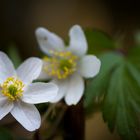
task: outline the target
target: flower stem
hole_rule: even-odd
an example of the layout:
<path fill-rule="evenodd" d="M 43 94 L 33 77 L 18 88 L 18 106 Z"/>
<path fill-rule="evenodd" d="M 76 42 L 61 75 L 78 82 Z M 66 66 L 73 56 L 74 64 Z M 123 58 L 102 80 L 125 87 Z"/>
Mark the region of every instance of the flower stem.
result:
<path fill-rule="evenodd" d="M 43 124 L 46 119 L 50 114 L 53 110 L 55 108 L 56 104 L 51 104 L 42 117 L 41 126 Z"/>
<path fill-rule="evenodd" d="M 44 114 L 42 118 L 41 125 L 39 129 L 35 131 L 35 133 L 33 135 L 33 140 L 40 140 L 40 130 L 42 126 L 42 125 L 45 121 L 46 119 L 50 114 L 53 110 L 55 108 L 56 104 L 51 104 Z"/>
<path fill-rule="evenodd" d="M 44 140 L 53 140 L 55 136 L 56 135 L 57 135 L 60 123 L 61 123 L 63 118 L 64 118 L 64 115 L 67 110 L 68 106 L 67 107 L 64 103 L 60 103 L 58 107 L 61 108 L 60 113 L 59 111 L 58 115 L 56 119 L 52 124 L 48 131 L 50 132 L 48 133 L 46 139 Z"/>
<path fill-rule="evenodd" d="M 75 106 L 71 106 L 68 108 L 64 117 L 64 140 L 85 140 L 85 119 L 84 110 L 83 103 L 83 99 Z"/>
<path fill-rule="evenodd" d="M 33 140 L 40 140 L 40 136 L 39 131 L 36 131 L 33 136 Z"/>

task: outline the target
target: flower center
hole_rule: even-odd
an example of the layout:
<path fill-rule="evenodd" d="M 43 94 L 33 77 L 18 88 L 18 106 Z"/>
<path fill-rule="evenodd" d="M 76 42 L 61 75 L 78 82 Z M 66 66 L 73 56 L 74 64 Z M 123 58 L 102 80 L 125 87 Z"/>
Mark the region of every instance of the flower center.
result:
<path fill-rule="evenodd" d="M 70 52 L 52 52 L 52 57 L 44 57 L 44 60 L 47 64 L 47 66 L 44 66 L 44 70 L 46 71 L 49 76 L 55 77 L 59 79 L 64 79 L 70 75 L 74 72 L 76 71 L 77 61 L 78 58 Z"/>
<path fill-rule="evenodd" d="M 11 100 L 15 100 L 19 99 L 22 95 L 23 90 L 24 86 L 23 82 L 14 77 L 11 77 L 7 78 L 1 86 L 2 90 L 2 94 L 6 96 Z"/>

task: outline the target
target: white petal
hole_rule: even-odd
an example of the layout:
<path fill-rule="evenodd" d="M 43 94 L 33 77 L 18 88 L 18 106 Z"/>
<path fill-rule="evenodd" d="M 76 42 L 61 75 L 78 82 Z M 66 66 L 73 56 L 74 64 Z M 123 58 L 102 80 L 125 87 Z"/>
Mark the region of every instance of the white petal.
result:
<path fill-rule="evenodd" d="M 22 101 L 25 101 L 23 102 L 34 104 L 47 102 L 52 100 L 56 96 L 58 91 L 58 87 L 55 84 L 51 83 L 46 83 L 36 82 L 38 83 L 33 83 L 27 87 L 27 92 L 26 90 L 23 94 Z"/>
<path fill-rule="evenodd" d="M 41 60 L 38 58 L 33 57 L 31 58 L 30 58 L 25 61 L 18 67 L 17 72 L 18 77 L 26 84 L 30 83 L 34 80 L 37 79 L 37 78 L 40 74 L 42 67 L 42 60 Z"/>
<path fill-rule="evenodd" d="M 6 54 L 0 51 L 0 83 L 3 83 L 6 79 L 7 78 L 11 76 L 14 76 L 15 74 L 15 70 L 13 65 L 11 61 Z"/>
<path fill-rule="evenodd" d="M 60 37 L 44 28 L 41 27 L 36 30 L 36 34 L 37 40 L 39 44 L 42 51 L 46 54 L 50 55 L 50 51 L 62 51 L 64 49 L 64 45 L 63 41 Z"/>
<path fill-rule="evenodd" d="M 50 101 L 53 103 L 55 103 L 61 100 L 65 95 L 67 91 L 69 84 L 68 86 L 69 82 L 69 79 L 65 79 L 67 80 L 53 80 L 52 82 L 57 85 L 59 89 L 56 97 L 52 100 Z"/>
<path fill-rule="evenodd" d="M 78 66 L 78 70 L 81 75 L 86 78 L 88 78 L 93 77 L 97 75 L 100 69 L 101 63 L 99 59 L 95 56 L 91 55 L 87 55 L 82 58 L 81 59 L 79 62 Z"/>
<path fill-rule="evenodd" d="M 24 103 L 20 101 L 17 102 L 16 101 L 14 107 L 11 112 L 11 113 L 16 120 L 26 129 L 29 131 L 33 131 L 39 128 L 41 123 L 41 119 L 40 115 L 38 111 L 34 105 Z"/>
<path fill-rule="evenodd" d="M 84 82 L 82 78 L 79 74 L 75 74 L 70 77 L 69 86 L 67 90 L 66 97 L 65 95 L 65 100 L 68 105 L 76 105 L 80 100 L 84 92 Z"/>
<path fill-rule="evenodd" d="M 43 64 L 41 72 L 38 78 L 36 79 L 45 80 L 49 80 L 51 78 L 44 69 L 44 68 L 49 66 L 49 64 L 47 62 L 43 61 Z"/>
<path fill-rule="evenodd" d="M 49 80 L 51 77 L 43 70 L 45 69 L 42 69 L 40 74 L 38 78 L 36 79 L 43 80 Z"/>
<path fill-rule="evenodd" d="M 69 34 L 70 38 L 70 45 L 68 49 L 70 50 L 75 54 L 79 56 L 84 55 L 87 51 L 88 47 L 87 49 L 87 42 L 83 31 L 80 26 L 77 25 L 73 26 L 70 30 Z"/>
<path fill-rule="evenodd" d="M 13 103 L 7 99 L 8 98 L 2 95 L 1 94 L 0 92 L 0 120 L 5 116 L 11 111 L 13 107 Z"/>

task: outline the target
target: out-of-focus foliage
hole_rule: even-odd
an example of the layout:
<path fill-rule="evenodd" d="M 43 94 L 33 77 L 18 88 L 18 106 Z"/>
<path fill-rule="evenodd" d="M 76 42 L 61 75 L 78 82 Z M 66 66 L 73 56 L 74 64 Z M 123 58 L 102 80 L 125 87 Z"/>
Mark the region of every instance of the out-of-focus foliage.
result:
<path fill-rule="evenodd" d="M 2 128 L 1 126 L 0 131 L 0 139 L 3 140 L 14 140 L 12 134 L 10 133 L 11 132 L 6 129 L 7 128 Z"/>
<path fill-rule="evenodd" d="M 10 45 L 8 49 L 8 55 L 17 69 L 18 65 L 19 66 L 22 61 L 21 62 L 21 58 L 19 54 L 18 50 L 15 45 Z"/>
<path fill-rule="evenodd" d="M 118 44 L 112 41 L 112 39 L 108 40 L 104 39 L 108 37 L 104 37 L 102 38 L 98 35 L 103 33 L 98 33 L 93 31 L 93 36 L 90 30 L 90 36 L 87 36 L 90 40 L 94 39 L 91 42 L 94 42 L 95 37 L 97 42 L 94 44 L 99 44 L 98 48 L 96 47 L 94 48 L 98 49 L 96 52 L 98 53 L 102 64 L 101 67 L 100 73 L 94 78 L 89 81 L 87 85 L 86 91 L 85 106 L 88 112 L 94 111 L 95 103 L 100 105 L 100 109 L 102 112 L 104 121 L 107 123 L 110 130 L 112 133 L 115 129 L 122 137 L 122 139 L 129 140 L 134 140 L 139 139 L 137 135 L 137 133 L 139 129 L 140 98 L 140 47 L 138 43 L 135 47 L 130 48 L 129 50 L 125 50 L 125 54 L 122 52 L 123 48 L 115 47 L 115 45 L 109 45 L 113 47 L 112 48 L 108 46 L 104 45 L 105 44 Z M 88 47 L 94 47 L 93 44 L 92 43 L 88 45 L 90 46 Z M 102 51 L 102 50 L 105 46 L 106 48 L 106 52 Z M 94 53 L 95 51 L 94 51 L 90 49 L 91 51 L 89 52 Z M 119 48 L 118 50 L 116 49 Z"/>
<path fill-rule="evenodd" d="M 116 47 L 116 45 L 112 38 L 103 32 L 101 32 L 97 30 L 95 30 L 87 29 L 85 32 L 85 33 L 89 47 L 88 49 L 88 53 L 92 54 L 91 53 L 95 54 L 102 53 L 100 52 L 111 50 Z"/>

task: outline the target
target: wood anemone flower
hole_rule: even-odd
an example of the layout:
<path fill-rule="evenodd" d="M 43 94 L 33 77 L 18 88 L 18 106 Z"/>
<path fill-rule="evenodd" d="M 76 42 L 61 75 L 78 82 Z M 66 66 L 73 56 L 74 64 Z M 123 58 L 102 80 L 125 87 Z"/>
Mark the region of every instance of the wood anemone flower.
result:
<path fill-rule="evenodd" d="M 69 34 L 70 38 L 70 42 L 68 46 L 65 46 L 63 41 L 60 37 L 44 28 L 41 27 L 36 30 L 36 36 L 41 50 L 47 55 L 43 59 L 43 67 L 41 75 L 38 77 L 41 79 L 52 79 L 52 82 L 58 85 L 59 89 L 57 96 L 50 102 L 57 102 L 61 100 L 64 96 L 65 102 L 69 105 L 76 105 L 80 100 L 84 92 L 85 85 L 84 84 L 84 78 L 89 78 L 93 77 L 97 75 L 100 69 L 101 62 L 100 61 L 96 56 L 92 55 L 87 55 L 88 46 L 87 43 L 86 38 L 83 31 L 79 25 L 75 25 L 70 29 Z"/>
<path fill-rule="evenodd" d="M 41 123 L 41 118 L 39 113 L 35 106 L 32 104 L 35 104 L 47 102 L 52 100 L 56 96 L 58 91 L 58 87 L 53 83 L 44 83 L 40 82 L 32 83 L 33 80 L 37 79 L 41 71 L 42 67 L 42 61 L 38 58 L 33 57 L 28 59 L 24 62 L 15 70 L 15 69 L 11 61 L 5 53 L 1 52 L 0 53 L 0 120 L 10 112 L 15 119 L 26 129 L 29 131 L 33 131 L 39 128 Z"/>

